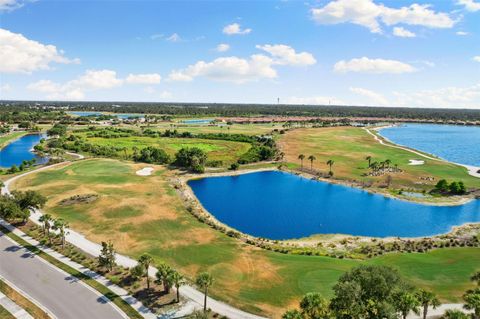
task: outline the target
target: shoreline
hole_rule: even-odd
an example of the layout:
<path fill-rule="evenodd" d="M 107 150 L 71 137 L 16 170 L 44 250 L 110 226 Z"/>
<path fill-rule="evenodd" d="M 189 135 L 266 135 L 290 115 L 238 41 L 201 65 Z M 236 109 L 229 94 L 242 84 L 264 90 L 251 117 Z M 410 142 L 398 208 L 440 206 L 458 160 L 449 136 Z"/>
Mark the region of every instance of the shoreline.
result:
<path fill-rule="evenodd" d="M 392 144 L 391 147 L 396 147 L 402 149 L 407 150 L 411 152 L 422 156 L 427 159 L 439 161 L 452 164 L 466 168 L 469 175 L 480 179 L 480 166 L 476 166 L 472 165 L 459 163 L 450 161 L 446 159 L 440 157 L 434 154 L 430 154 L 423 151 L 414 149 L 408 146 L 396 143 L 383 136 L 380 131 L 383 129 L 399 126 L 398 124 L 391 124 L 393 125 L 388 125 L 372 128 L 372 130 L 376 131 L 378 135 L 380 135 L 382 139 L 388 143 Z M 371 134 L 375 135 L 377 141 L 384 145 L 388 146 L 388 144 L 382 143 L 380 139 L 367 128 L 364 129 Z"/>
<path fill-rule="evenodd" d="M 308 179 L 315 180 L 307 176 L 310 174 L 302 173 L 294 173 L 282 170 L 275 167 L 270 168 L 265 168 L 242 170 L 229 172 L 229 171 L 217 173 L 206 173 L 199 175 L 188 174 L 176 176 L 180 183 L 181 187 L 179 190 L 182 196 L 188 200 L 193 202 L 196 207 L 211 220 L 218 225 L 226 229 L 240 233 L 242 238 L 262 240 L 262 238 L 245 233 L 220 221 L 210 212 L 206 209 L 198 198 L 193 190 L 188 183 L 191 180 L 197 180 L 205 178 L 210 178 L 230 176 L 237 176 L 247 174 L 270 171 L 275 171 L 282 172 L 302 177 Z M 354 238 L 360 238 L 365 240 L 378 239 L 387 242 L 398 240 L 420 240 L 426 238 L 433 238 L 451 235 L 468 227 L 480 225 L 480 222 L 467 222 L 460 225 L 452 225 L 448 231 L 444 233 L 413 237 L 385 236 L 387 237 L 364 236 L 348 234 L 334 233 L 323 234 L 321 233 L 312 234 L 306 237 L 276 240 L 265 238 L 269 241 L 276 241 L 284 244 L 295 243 L 299 243 L 304 244 L 308 242 L 316 243 L 323 240 L 321 237 Z M 475 198 L 464 198 L 458 202 L 441 204 L 429 203 L 422 203 L 410 201 L 402 198 L 398 198 L 394 196 L 359 188 L 351 185 L 339 183 L 333 183 L 325 179 L 319 179 L 315 181 L 326 182 L 342 186 L 354 188 L 374 194 L 379 195 L 395 200 L 405 201 L 421 205 L 432 206 L 460 206 L 472 202 Z M 318 236 L 319 240 L 313 239 Z"/>

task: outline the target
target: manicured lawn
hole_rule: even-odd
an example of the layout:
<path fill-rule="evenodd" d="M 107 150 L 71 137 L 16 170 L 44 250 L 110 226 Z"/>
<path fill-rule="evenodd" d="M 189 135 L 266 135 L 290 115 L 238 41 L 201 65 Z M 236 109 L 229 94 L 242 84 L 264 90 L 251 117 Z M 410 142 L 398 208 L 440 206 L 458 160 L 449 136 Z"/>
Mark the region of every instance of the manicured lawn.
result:
<path fill-rule="evenodd" d="M 72 228 L 80 231 L 93 241 L 112 240 L 121 253 L 136 257 L 145 252 L 154 256 L 156 262 L 166 261 L 191 278 L 201 271 L 210 271 L 216 279 L 211 293 L 216 297 L 249 311 L 277 317 L 287 308 L 295 306 L 302 294 L 316 290 L 327 296 L 331 296 L 331 287 L 343 272 L 354 266 L 359 265 L 362 261 L 274 253 L 250 246 L 222 234 L 199 222 L 188 213 L 168 180 L 175 177 L 173 173 L 160 166 L 153 166 L 156 170 L 152 176 L 142 177 L 135 175 L 135 171 L 147 165 L 101 159 L 77 161 L 65 167 L 52 169 L 27 176 L 16 183 L 15 188 L 38 190 L 49 198 L 46 210 L 56 216 L 60 216 L 70 221 Z M 424 254 L 393 254 L 365 261 L 369 263 L 389 265 L 398 269 L 412 283 L 435 291 L 443 301 L 456 302 L 467 287 L 472 286 L 467 278 L 480 266 L 480 249 L 456 248 L 432 251 Z M 77 204 L 69 206 L 59 206 L 59 201 L 75 194 L 99 194 L 98 200 L 88 204 Z"/>
<path fill-rule="evenodd" d="M 27 132 L 14 132 L 1 136 L 0 137 L 0 149 L 4 147 L 10 143 L 11 142 L 21 137 L 22 136 L 27 134 Z"/>
<path fill-rule="evenodd" d="M 100 138 L 96 137 L 86 138 L 89 143 L 105 146 L 126 147 L 128 154 L 132 154 L 134 145 L 135 146 L 140 149 L 145 147 L 152 146 L 158 147 L 166 151 L 172 158 L 181 148 L 194 147 L 200 148 L 208 154 L 208 160 L 219 160 L 224 162 L 224 164 L 230 164 L 236 161 L 239 157 L 250 149 L 251 145 L 247 143 L 218 140 L 211 140 L 191 138 L 158 138 L 131 136 L 133 137 L 111 138 Z M 119 156 L 123 156 L 123 152 L 119 152 Z M 79 134 L 85 137 L 85 134 Z"/>
<path fill-rule="evenodd" d="M 363 181 L 384 181 L 386 176 L 376 177 L 367 177 L 362 175 L 368 171 L 368 161 L 364 159 L 370 155 L 373 161 L 381 162 L 389 159 L 404 172 L 392 174 L 392 186 L 396 188 L 416 188 L 420 190 L 425 189 L 429 190 L 440 179 L 463 181 L 468 188 L 480 187 L 480 179 L 470 176 L 465 168 L 448 163 L 426 159 L 407 151 L 382 145 L 364 130 L 360 128 L 344 127 L 337 127 L 333 128 L 297 129 L 288 132 L 280 138 L 279 143 L 286 155 L 285 157 L 288 162 L 300 165 L 299 154 L 305 154 L 304 166 L 310 167 L 310 162 L 306 159 L 310 154 L 316 157 L 312 167 L 328 173 L 328 167 L 326 163 L 331 158 L 335 161 L 333 169 L 336 178 Z M 416 166 L 408 165 L 410 159 L 418 159 L 425 160 L 425 164 Z M 434 177 L 435 181 L 427 182 L 420 177 Z"/>
<path fill-rule="evenodd" d="M 5 319 L 15 319 L 15 317 L 9 313 L 6 309 L 1 306 L 0 307 L 0 318 Z"/>

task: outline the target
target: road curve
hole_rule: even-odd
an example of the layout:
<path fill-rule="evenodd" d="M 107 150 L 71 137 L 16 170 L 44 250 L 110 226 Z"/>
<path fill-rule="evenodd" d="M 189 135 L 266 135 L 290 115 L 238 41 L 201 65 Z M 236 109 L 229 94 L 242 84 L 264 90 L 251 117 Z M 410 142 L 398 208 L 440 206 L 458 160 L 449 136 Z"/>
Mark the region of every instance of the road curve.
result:
<path fill-rule="evenodd" d="M 112 319 L 129 318 L 105 297 L 82 282 L 30 252 L 27 249 L 20 246 L 0 231 L 0 276 L 13 283 L 17 287 L 44 307 L 54 316 L 59 319 L 79 319 L 83 318 L 96 319 Z"/>

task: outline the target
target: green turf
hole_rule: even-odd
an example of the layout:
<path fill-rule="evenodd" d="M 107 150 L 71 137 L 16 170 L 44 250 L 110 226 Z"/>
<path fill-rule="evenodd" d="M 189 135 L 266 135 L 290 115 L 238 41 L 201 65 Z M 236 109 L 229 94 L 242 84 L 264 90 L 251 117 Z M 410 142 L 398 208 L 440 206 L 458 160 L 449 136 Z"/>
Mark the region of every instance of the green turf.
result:
<path fill-rule="evenodd" d="M 247 143 L 219 140 L 213 140 L 190 138 L 157 138 L 138 136 L 115 138 L 102 138 L 96 137 L 86 138 L 86 134 L 79 134 L 82 136 L 90 143 L 103 146 L 112 146 L 124 148 L 127 148 L 127 154 L 133 154 L 133 148 L 134 146 L 140 149 L 145 147 L 152 146 L 158 147 L 166 151 L 169 155 L 173 157 L 177 151 L 183 148 L 190 148 L 194 147 L 199 148 L 206 152 L 208 156 L 208 160 L 219 160 L 227 164 L 235 162 L 240 156 L 248 151 L 251 146 Z M 118 156 L 123 156 L 124 152 L 119 152 Z"/>
<path fill-rule="evenodd" d="M 0 307 L 0 318 L 5 319 L 15 319 L 15 317 L 11 314 L 6 309 L 1 306 Z"/>
<path fill-rule="evenodd" d="M 129 163 L 112 160 L 97 159 L 76 162 L 67 167 L 34 174 L 21 181 L 20 187 L 27 189 L 35 185 L 34 189 L 48 195 L 50 199 L 57 198 L 59 194 L 51 193 L 50 189 L 57 181 L 49 175 L 56 176 L 68 185 L 79 182 L 78 187 L 97 185 L 111 185 L 110 180 L 122 181 L 115 188 L 124 192 L 105 191 L 103 187 L 94 188 L 100 191 L 100 199 L 92 203 L 62 207 L 55 206 L 46 208 L 50 213 L 67 219 L 74 228 L 86 232 L 87 237 L 114 241 L 118 247 L 119 239 L 127 235 L 130 241 L 128 245 L 120 248 L 120 252 L 136 258 L 144 252 L 150 253 L 157 262 L 166 261 L 191 278 L 201 271 L 210 271 L 216 279 L 212 292 L 214 296 L 246 310 L 269 315 L 277 315 L 304 294 L 311 291 L 318 291 L 327 296 L 331 296 L 331 287 L 343 272 L 361 263 L 389 265 L 398 269 L 411 283 L 435 291 L 444 302 L 457 302 L 465 289 L 471 286 L 468 279 L 471 273 L 480 268 L 480 248 L 457 248 L 437 250 L 422 254 L 391 254 L 365 261 L 281 254 L 258 249 L 226 236 L 199 222 L 184 209 L 176 194 L 165 181 L 169 178 L 169 172 L 144 178 L 136 176 Z M 126 198 L 140 199 L 142 203 L 154 199 L 155 210 L 166 210 L 168 217 L 140 222 L 134 221 L 145 217 L 145 212 L 140 217 L 136 214 L 143 212 L 144 206 L 120 206 L 114 209 L 107 207 L 94 216 L 89 214 L 107 198 L 112 198 L 114 203 Z M 124 193 L 134 183 L 129 195 Z M 78 174 L 68 174 L 69 170 Z M 104 172 L 108 168 L 110 175 Z M 143 192 L 142 187 L 149 190 Z"/>
<path fill-rule="evenodd" d="M 480 188 L 480 179 L 469 175 L 464 167 L 440 161 L 426 159 L 408 151 L 383 145 L 379 143 L 362 128 L 340 127 L 337 128 L 300 129 L 289 132 L 281 137 L 280 142 L 284 147 L 289 161 L 298 165 L 300 162 L 297 158 L 299 154 L 303 154 L 307 157 L 313 154 L 316 158 L 313 164 L 314 168 L 328 172 L 328 167 L 326 163 L 330 158 L 334 160 L 333 170 L 336 178 L 353 180 L 384 180 L 386 176 L 380 177 L 363 176 L 368 171 L 368 162 L 365 158 L 370 155 L 373 161 L 381 162 L 389 159 L 405 173 L 397 174 L 392 174 L 392 187 L 405 188 L 431 189 L 434 182 L 430 182 L 426 185 L 420 185 L 420 177 L 434 177 L 436 181 L 443 178 L 449 181 L 462 181 L 470 188 Z M 424 165 L 413 166 L 408 164 L 410 159 L 420 159 L 425 161 Z M 303 165 L 310 168 L 310 163 L 306 158 Z"/>

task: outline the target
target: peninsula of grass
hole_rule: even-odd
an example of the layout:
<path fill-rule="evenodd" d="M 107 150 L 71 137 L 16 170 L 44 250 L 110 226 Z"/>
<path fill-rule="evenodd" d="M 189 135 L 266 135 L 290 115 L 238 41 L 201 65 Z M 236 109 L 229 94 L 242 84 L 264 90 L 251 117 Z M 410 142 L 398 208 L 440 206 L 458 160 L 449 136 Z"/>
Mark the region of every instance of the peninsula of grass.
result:
<path fill-rule="evenodd" d="M 359 260 L 312 256 L 290 255 L 272 252 L 255 247 L 221 233 L 198 221 L 187 211 L 176 189 L 171 186 L 170 180 L 176 179 L 176 173 L 161 166 L 134 163 L 105 159 L 91 159 L 63 165 L 29 175 L 17 181 L 12 187 L 24 190 L 36 190 L 49 198 L 45 210 L 56 217 L 61 217 L 70 222 L 71 227 L 95 242 L 112 240 L 120 253 L 137 258 L 143 253 L 150 253 L 157 263 L 164 261 L 170 264 L 191 279 L 200 272 L 209 271 L 215 278 L 212 296 L 248 311 L 277 318 L 288 308 L 292 308 L 306 292 L 317 291 L 326 296 L 332 296 L 331 288 L 341 274 L 353 267 L 363 263 L 370 264 L 387 265 L 396 268 L 413 284 L 436 292 L 443 302 L 457 302 L 461 300 L 461 294 L 472 285 L 468 280 L 470 274 L 477 270 L 480 263 L 480 248 L 448 248 L 435 250 L 425 253 L 393 253 L 363 261 Z M 61 205 L 61 201 L 76 195 L 95 194 L 99 197 L 93 202 Z M 154 167 L 152 176 L 139 176 L 134 173 L 145 166 Z"/>
<path fill-rule="evenodd" d="M 278 143 L 285 154 L 285 160 L 299 168 L 301 161 L 297 158 L 301 154 L 305 155 L 303 166 L 327 173 L 330 169 L 326 161 L 333 160 L 332 170 L 336 179 L 354 181 L 362 183 L 385 184 L 386 175 L 378 176 L 369 176 L 364 174 L 369 173 L 367 156 L 371 156 L 371 162 L 390 160 L 392 165 L 396 165 L 402 172 L 389 174 L 391 178 L 390 189 L 413 189 L 419 191 L 429 191 L 441 178 L 450 181 L 463 181 L 468 188 L 480 188 L 480 179 L 469 175 L 465 167 L 438 160 L 428 159 L 408 151 L 380 144 L 365 129 L 352 127 L 332 127 L 330 128 L 304 128 L 292 130 L 281 136 Z M 424 165 L 409 165 L 409 161 L 414 159 L 423 160 Z M 311 154 L 316 158 L 312 163 L 307 159 Z"/>

